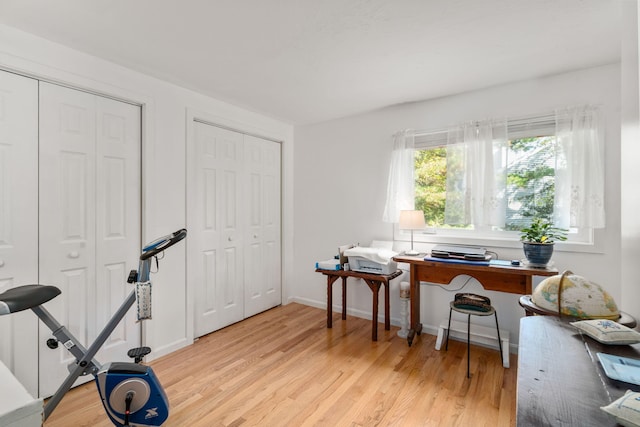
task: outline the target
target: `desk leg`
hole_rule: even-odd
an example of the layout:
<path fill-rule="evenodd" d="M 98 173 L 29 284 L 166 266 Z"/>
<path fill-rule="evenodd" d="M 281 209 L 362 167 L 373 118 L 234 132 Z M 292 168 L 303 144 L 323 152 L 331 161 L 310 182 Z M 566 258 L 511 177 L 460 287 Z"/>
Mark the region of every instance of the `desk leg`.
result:
<path fill-rule="evenodd" d="M 528 276 L 525 276 L 525 288 L 526 295 L 532 295 L 533 289 L 533 277 L 530 275 L 526 275 Z"/>
<path fill-rule="evenodd" d="M 379 296 L 380 282 L 375 281 L 366 279 L 364 279 L 367 284 L 370 288 L 373 293 L 372 319 L 372 340 L 377 342 L 377 326 L 378 312 Z"/>
<path fill-rule="evenodd" d="M 389 291 L 390 286 L 388 281 L 384 281 L 383 285 L 385 289 L 385 330 L 390 330 L 390 289 Z"/>
<path fill-rule="evenodd" d="M 416 267 L 413 263 L 410 268 L 410 328 L 407 337 L 408 345 L 411 346 L 415 335 L 420 335 L 422 331 L 422 325 L 420 322 L 420 283 L 416 278 L 417 276 L 416 271 Z"/>
<path fill-rule="evenodd" d="M 332 328 L 332 294 L 333 296 L 332 287 L 333 283 L 337 280 L 338 276 L 329 276 L 328 274 L 327 279 L 327 328 Z"/>
<path fill-rule="evenodd" d="M 378 315 L 379 293 L 379 284 L 376 283 L 372 288 L 373 293 L 372 324 L 372 340 L 377 342 Z"/>
<path fill-rule="evenodd" d="M 346 320 L 347 316 L 347 285 L 347 277 L 342 277 L 342 320 Z"/>

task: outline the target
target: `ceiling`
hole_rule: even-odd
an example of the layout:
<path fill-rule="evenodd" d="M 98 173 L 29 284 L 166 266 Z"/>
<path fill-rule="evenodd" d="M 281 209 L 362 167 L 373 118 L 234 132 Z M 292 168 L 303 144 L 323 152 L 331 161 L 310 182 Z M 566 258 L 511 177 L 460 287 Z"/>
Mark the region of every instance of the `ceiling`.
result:
<path fill-rule="evenodd" d="M 28 32 L 141 72 L 260 113 L 297 125 L 314 123 L 373 110 L 396 104 L 422 100 L 619 61 L 621 29 L 619 0 L 237 0 L 0 0 L 0 23 Z"/>

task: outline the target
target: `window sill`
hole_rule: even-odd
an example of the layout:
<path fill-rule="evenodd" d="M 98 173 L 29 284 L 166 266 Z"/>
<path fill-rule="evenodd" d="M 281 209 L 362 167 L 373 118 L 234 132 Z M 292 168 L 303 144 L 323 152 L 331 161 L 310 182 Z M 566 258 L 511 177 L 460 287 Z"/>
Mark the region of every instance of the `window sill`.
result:
<path fill-rule="evenodd" d="M 413 237 L 414 244 L 421 245 L 452 244 L 478 246 L 487 248 L 521 249 L 523 243 L 517 238 L 518 234 L 514 232 L 512 237 L 508 237 L 459 235 L 439 233 L 439 234 L 423 232 L 422 233 L 414 232 Z M 593 242 L 589 243 L 585 242 L 574 242 L 568 241 L 560 242 L 556 242 L 554 250 L 559 252 L 576 253 L 604 253 L 604 230 L 596 230 L 594 233 Z M 411 242 L 411 237 L 410 232 L 399 230 L 396 225 L 394 228 L 394 242 Z"/>

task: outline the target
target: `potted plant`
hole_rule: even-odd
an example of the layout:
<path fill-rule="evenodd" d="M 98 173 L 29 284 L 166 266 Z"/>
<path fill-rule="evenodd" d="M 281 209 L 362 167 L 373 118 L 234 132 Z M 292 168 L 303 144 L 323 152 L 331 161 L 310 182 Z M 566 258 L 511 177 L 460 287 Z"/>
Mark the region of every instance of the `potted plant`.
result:
<path fill-rule="evenodd" d="M 525 256 L 530 265 L 538 267 L 546 267 L 553 253 L 555 241 L 567 241 L 567 234 L 568 230 L 556 227 L 548 219 L 540 218 L 534 218 L 529 226 L 521 228 L 521 239 Z"/>

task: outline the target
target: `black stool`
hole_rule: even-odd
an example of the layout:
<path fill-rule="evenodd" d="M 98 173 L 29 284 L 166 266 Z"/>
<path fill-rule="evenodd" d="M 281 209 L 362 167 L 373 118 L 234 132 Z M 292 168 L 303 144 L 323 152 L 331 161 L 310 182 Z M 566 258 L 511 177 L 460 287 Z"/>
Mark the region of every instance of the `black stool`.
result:
<path fill-rule="evenodd" d="M 448 350 L 449 332 L 450 334 L 452 311 L 454 311 L 468 315 L 467 336 L 467 378 L 470 378 L 470 319 L 472 315 L 479 316 L 489 316 L 494 315 L 495 317 L 498 340 L 498 345 L 500 350 L 501 364 L 503 360 L 503 353 L 502 344 L 498 322 L 497 313 L 494 307 L 491 305 L 489 311 L 485 311 L 463 308 L 455 307 L 455 301 L 450 301 L 450 311 L 447 332 L 445 350 Z"/>

